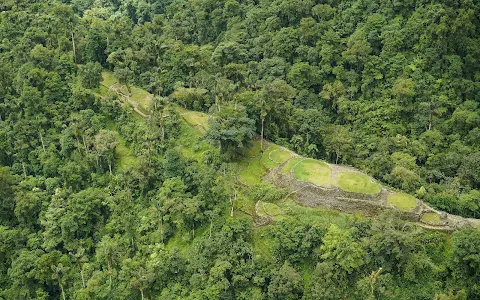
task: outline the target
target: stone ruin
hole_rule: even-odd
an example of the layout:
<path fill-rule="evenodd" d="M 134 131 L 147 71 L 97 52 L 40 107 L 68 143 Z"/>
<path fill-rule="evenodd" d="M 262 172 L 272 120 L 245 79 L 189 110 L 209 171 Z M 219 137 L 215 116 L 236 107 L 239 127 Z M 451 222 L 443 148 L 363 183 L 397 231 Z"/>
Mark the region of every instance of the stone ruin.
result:
<path fill-rule="evenodd" d="M 336 210 L 347 213 L 361 213 L 368 216 L 374 216 L 386 210 L 394 210 L 400 218 L 412 222 L 416 222 L 425 228 L 444 231 L 453 231 L 465 226 L 478 227 L 480 220 L 464 218 L 434 209 L 418 199 L 416 199 L 416 207 L 410 211 L 402 210 L 387 204 L 387 197 L 392 191 L 382 186 L 379 193 L 373 194 L 367 194 L 345 191 L 336 186 L 324 187 L 312 183 L 299 180 L 293 175 L 294 166 L 287 175 L 282 169 L 288 161 L 279 166 L 270 170 L 263 179 L 271 182 L 277 186 L 289 190 L 293 196 L 296 203 L 308 207 L 321 207 Z M 437 213 L 440 217 L 440 222 L 428 222 L 422 219 L 422 215 L 426 213 Z M 335 174 L 335 168 L 350 172 L 360 173 L 357 169 L 334 165 L 329 165 Z"/>

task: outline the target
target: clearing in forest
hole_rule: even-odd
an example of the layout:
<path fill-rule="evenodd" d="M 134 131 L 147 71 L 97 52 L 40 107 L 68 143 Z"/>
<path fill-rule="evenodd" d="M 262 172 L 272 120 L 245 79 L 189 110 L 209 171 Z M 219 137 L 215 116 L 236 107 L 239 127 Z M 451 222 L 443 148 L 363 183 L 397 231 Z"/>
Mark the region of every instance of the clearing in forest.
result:
<path fill-rule="evenodd" d="M 289 151 L 279 146 L 275 145 L 272 145 L 266 149 L 262 156 L 262 161 L 266 168 L 267 168 L 271 169 L 276 167 L 285 162 L 293 156 Z"/>
<path fill-rule="evenodd" d="M 181 112 L 181 116 L 185 119 L 185 121 L 196 128 L 199 132 L 202 135 L 206 133 L 208 129 L 208 121 L 209 117 L 207 114 L 199 112 L 191 111 L 187 111 L 185 112 Z"/>
<path fill-rule="evenodd" d="M 359 193 L 370 194 L 374 194 L 379 193 L 381 189 L 379 185 L 373 182 L 371 178 L 366 175 L 358 173 L 348 172 L 343 172 L 338 177 L 338 184 L 340 188 L 346 191 Z"/>
<path fill-rule="evenodd" d="M 397 208 L 402 210 L 409 211 L 415 208 L 416 206 L 416 200 L 413 196 L 403 193 L 393 193 L 388 195 L 387 200 L 387 205 L 392 205 Z"/>
<path fill-rule="evenodd" d="M 266 215 L 272 216 L 276 216 L 281 214 L 282 213 L 281 208 L 277 205 L 272 203 L 260 201 L 258 204 L 258 208 L 257 213 L 259 216 L 268 216 Z"/>
<path fill-rule="evenodd" d="M 296 157 L 288 161 L 288 163 L 282 168 L 282 172 L 286 174 L 290 173 L 292 169 L 296 164 L 305 159 L 306 158 L 300 157 Z"/>
<path fill-rule="evenodd" d="M 131 105 L 142 113 L 148 115 L 153 103 L 153 95 L 143 89 L 133 85 L 129 85 L 130 93 L 129 92 L 127 86 L 119 83 L 113 73 L 109 72 L 102 72 L 102 82 L 100 83 L 111 91 L 123 96 L 127 101 Z"/>
<path fill-rule="evenodd" d="M 298 180 L 310 182 L 322 186 L 331 186 L 333 183 L 332 175 L 332 171 L 329 165 L 324 162 L 311 159 L 304 159 L 295 165 L 293 171 L 295 176 Z"/>

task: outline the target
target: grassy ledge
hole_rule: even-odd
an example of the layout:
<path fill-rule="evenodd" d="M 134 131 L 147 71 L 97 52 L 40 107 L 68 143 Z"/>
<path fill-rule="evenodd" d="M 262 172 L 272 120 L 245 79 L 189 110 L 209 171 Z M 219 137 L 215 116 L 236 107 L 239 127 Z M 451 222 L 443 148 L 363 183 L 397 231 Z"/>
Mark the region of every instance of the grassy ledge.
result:
<path fill-rule="evenodd" d="M 293 171 L 296 178 L 302 181 L 312 182 L 313 183 L 322 186 L 331 186 L 333 183 L 332 175 L 332 171 L 330 167 L 324 162 L 311 159 L 306 159 L 301 161 L 294 167 Z"/>
<path fill-rule="evenodd" d="M 344 172 L 339 175 L 338 180 L 338 184 L 340 188 L 346 191 L 367 194 L 375 194 L 380 192 L 381 187 L 377 184 L 372 182 L 371 178 L 363 174 L 350 172 Z"/>
<path fill-rule="evenodd" d="M 416 200 L 413 196 L 403 193 L 395 193 L 393 194 L 389 194 L 387 198 L 387 205 L 392 205 L 397 208 L 403 210 L 408 211 L 413 210 L 416 206 Z"/>
<path fill-rule="evenodd" d="M 431 222 L 436 223 L 441 221 L 440 215 L 434 212 L 423 213 L 421 220 L 427 222 Z"/>
<path fill-rule="evenodd" d="M 282 172 L 286 174 L 290 173 L 293 167 L 298 163 L 305 159 L 302 157 L 296 157 L 294 158 L 289 160 L 287 164 L 282 168 Z"/>

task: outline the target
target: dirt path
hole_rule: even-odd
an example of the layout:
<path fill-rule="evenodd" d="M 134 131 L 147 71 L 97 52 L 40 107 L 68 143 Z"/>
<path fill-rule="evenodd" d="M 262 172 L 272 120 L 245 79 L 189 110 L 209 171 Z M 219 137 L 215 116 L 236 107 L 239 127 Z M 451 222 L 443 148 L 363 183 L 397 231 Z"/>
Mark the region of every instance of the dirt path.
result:
<path fill-rule="evenodd" d="M 128 103 L 131 107 L 132 105 L 133 110 L 140 115 L 145 118 L 149 116 L 138 109 L 139 103 L 135 101 L 131 100 L 130 96 L 126 95 L 121 92 L 119 88 L 114 87 L 114 85 L 112 85 L 108 87 L 104 85 L 104 86 L 108 88 L 108 90 L 113 92 L 120 96 L 121 101 Z"/>

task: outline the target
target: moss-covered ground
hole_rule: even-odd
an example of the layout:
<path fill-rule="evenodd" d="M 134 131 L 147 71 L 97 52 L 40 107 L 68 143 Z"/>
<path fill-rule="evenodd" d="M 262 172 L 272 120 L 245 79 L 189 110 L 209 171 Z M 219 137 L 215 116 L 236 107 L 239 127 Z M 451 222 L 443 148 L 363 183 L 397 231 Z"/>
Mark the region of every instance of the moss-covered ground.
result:
<path fill-rule="evenodd" d="M 345 172 L 338 175 L 338 184 L 340 188 L 346 191 L 359 193 L 370 194 L 374 194 L 380 192 L 380 186 L 372 181 L 372 179 L 366 175 L 358 173 L 349 172 Z"/>

